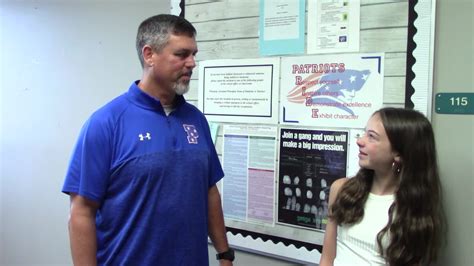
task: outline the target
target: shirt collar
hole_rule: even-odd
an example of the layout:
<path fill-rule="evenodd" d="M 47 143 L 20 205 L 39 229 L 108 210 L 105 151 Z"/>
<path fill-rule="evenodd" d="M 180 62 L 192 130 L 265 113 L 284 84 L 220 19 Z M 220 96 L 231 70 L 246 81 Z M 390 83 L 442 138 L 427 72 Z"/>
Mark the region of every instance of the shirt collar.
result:
<path fill-rule="evenodd" d="M 151 96 L 138 87 L 139 80 L 138 80 L 134 82 L 133 82 L 130 87 L 128 91 L 128 96 L 131 101 L 135 104 L 141 107 L 148 109 L 159 110 L 159 111 L 164 112 L 163 108 L 159 100 Z M 181 95 L 176 95 L 176 104 L 175 108 L 178 109 L 181 105 L 185 103 L 185 98 Z"/>

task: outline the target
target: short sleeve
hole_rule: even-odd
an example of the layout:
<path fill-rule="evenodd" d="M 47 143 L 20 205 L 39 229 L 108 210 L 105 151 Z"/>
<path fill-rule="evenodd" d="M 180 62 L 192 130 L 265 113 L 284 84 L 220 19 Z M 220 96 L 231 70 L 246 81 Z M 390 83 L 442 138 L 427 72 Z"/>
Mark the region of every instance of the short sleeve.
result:
<path fill-rule="evenodd" d="M 215 146 L 212 140 L 212 138 L 210 134 L 210 130 L 208 122 L 204 116 L 203 114 L 203 122 L 206 134 L 206 142 L 207 140 L 210 155 L 209 166 L 210 168 L 209 187 L 211 187 L 224 177 L 224 173 L 219 159 L 217 153 Z"/>
<path fill-rule="evenodd" d="M 112 148 L 111 142 L 113 130 L 109 123 L 105 120 L 93 115 L 84 125 L 81 130 L 76 144 L 72 154 L 62 190 L 65 193 L 76 193 L 82 196 L 95 201 L 101 203 L 106 192 L 110 171 Z"/>

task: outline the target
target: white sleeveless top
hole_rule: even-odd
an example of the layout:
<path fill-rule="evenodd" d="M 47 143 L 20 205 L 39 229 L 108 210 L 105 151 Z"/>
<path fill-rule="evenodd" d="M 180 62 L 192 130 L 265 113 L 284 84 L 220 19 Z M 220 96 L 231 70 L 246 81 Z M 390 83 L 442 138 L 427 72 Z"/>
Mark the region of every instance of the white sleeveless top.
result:
<path fill-rule="evenodd" d="M 337 242 L 336 257 L 334 262 L 334 266 L 383 265 L 387 265 L 385 261 L 380 255 L 376 238 L 378 233 L 384 228 L 388 221 L 388 211 L 394 200 L 394 195 L 385 195 L 381 196 L 370 193 L 365 204 L 364 215 L 363 219 L 359 223 L 349 226 L 338 226 L 337 233 Z M 388 247 L 389 239 L 385 236 L 382 243 L 384 248 Z"/>

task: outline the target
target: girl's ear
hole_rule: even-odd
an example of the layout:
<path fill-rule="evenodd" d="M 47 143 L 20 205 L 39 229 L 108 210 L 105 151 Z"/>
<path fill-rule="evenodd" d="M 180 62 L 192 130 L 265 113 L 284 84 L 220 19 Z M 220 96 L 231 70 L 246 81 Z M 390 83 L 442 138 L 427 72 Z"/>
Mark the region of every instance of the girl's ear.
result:
<path fill-rule="evenodd" d="M 402 162 L 402 159 L 400 155 L 397 153 L 395 153 L 394 156 L 394 161 L 399 164 L 403 163 Z"/>

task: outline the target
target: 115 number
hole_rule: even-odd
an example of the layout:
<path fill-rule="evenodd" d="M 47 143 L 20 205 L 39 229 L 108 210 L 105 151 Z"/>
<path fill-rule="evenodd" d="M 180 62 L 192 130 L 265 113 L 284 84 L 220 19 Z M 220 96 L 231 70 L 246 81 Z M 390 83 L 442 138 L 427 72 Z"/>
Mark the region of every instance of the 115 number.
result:
<path fill-rule="evenodd" d="M 451 97 L 450 99 L 451 105 L 460 106 L 467 106 L 468 104 L 468 97 Z"/>

